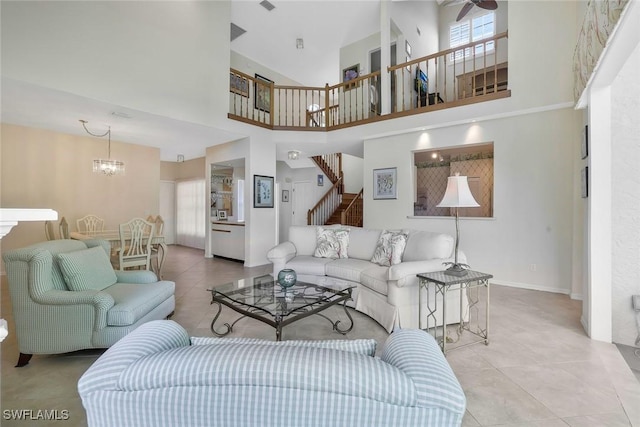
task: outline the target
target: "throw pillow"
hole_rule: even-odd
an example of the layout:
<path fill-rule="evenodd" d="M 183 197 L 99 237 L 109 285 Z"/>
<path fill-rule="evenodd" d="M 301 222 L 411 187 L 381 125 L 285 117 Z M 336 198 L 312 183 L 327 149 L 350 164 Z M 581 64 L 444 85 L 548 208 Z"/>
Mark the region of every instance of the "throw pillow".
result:
<path fill-rule="evenodd" d="M 349 229 L 336 229 L 332 228 L 318 227 L 317 229 L 316 248 L 314 254 L 315 257 L 328 258 L 347 258 L 349 238 Z"/>
<path fill-rule="evenodd" d="M 102 290 L 112 285 L 117 282 L 117 277 L 111 265 L 109 258 L 101 246 L 100 246 L 77 251 L 57 254 L 57 258 L 58 264 L 69 290 L 73 291 L 94 290 Z"/>
<path fill-rule="evenodd" d="M 402 262 L 402 255 L 406 246 L 408 234 L 401 231 L 395 231 L 383 230 L 381 233 L 377 243 L 375 251 L 371 261 L 372 262 L 382 266 L 389 266 L 398 264 Z"/>

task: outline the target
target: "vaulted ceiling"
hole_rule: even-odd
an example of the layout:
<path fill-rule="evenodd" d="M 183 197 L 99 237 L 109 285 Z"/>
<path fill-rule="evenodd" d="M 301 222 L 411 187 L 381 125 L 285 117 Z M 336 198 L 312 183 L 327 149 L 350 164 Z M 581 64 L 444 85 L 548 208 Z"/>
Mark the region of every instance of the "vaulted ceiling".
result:
<path fill-rule="evenodd" d="M 210 93 L 227 92 L 223 67 L 211 74 L 206 71 L 216 67 L 218 57 L 230 54 L 218 48 L 229 33 L 229 20 L 247 31 L 230 43 L 230 49 L 304 85 L 318 86 L 339 81 L 340 48 L 378 32 L 380 25 L 380 0 L 321 1 L 317 0 L 270 0 L 274 8 L 269 11 L 256 0 L 232 0 L 228 2 L 144 2 L 4 1 L 0 3 L 2 23 L 2 121 L 22 125 L 81 135 L 86 135 L 77 121 L 84 118 L 96 132 L 110 124 L 113 140 L 159 147 L 162 160 L 175 161 L 179 153 L 187 159 L 203 156 L 207 147 L 244 136 L 226 118 L 226 103 L 212 102 Z M 296 49 L 297 38 L 303 38 L 304 49 Z"/>

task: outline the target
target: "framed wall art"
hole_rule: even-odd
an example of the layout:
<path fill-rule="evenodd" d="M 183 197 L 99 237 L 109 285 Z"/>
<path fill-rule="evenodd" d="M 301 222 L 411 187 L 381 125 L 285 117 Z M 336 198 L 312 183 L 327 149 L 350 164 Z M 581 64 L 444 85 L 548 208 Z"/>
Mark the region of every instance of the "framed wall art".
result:
<path fill-rule="evenodd" d="M 359 77 L 359 63 L 350 67 L 343 69 L 343 83 L 346 83 Z M 356 87 L 356 83 L 354 82 L 350 84 L 344 86 L 344 90 L 349 90 Z"/>
<path fill-rule="evenodd" d="M 270 114 L 271 94 L 271 87 L 272 81 L 258 74 L 255 74 L 254 91 L 254 100 L 255 108 Z"/>
<path fill-rule="evenodd" d="M 274 208 L 274 177 L 268 176 L 254 175 L 254 208 Z"/>
<path fill-rule="evenodd" d="M 373 169 L 373 199 L 397 199 L 397 168 Z"/>
<path fill-rule="evenodd" d="M 240 95 L 244 97 L 249 97 L 249 83 L 248 79 L 239 75 L 230 72 L 230 92 Z"/>

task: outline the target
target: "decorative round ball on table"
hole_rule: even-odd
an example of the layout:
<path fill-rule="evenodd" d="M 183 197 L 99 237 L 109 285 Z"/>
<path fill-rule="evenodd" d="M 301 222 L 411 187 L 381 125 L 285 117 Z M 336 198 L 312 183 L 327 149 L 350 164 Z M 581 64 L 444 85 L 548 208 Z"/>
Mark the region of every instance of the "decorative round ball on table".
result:
<path fill-rule="evenodd" d="M 284 288 L 288 288 L 296 284 L 297 278 L 296 272 L 292 269 L 282 269 L 278 274 L 277 280 L 278 284 Z"/>

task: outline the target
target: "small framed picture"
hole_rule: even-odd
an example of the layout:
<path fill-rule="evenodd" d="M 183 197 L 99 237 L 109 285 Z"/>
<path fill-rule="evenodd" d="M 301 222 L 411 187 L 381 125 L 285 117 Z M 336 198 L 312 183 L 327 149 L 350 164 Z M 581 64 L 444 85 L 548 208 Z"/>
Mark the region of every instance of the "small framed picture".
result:
<path fill-rule="evenodd" d="M 282 190 L 282 202 L 289 202 L 289 190 Z"/>
<path fill-rule="evenodd" d="M 317 186 L 323 186 L 324 182 L 324 175 L 320 174 L 318 174 L 317 177 Z"/>
<path fill-rule="evenodd" d="M 218 219 L 221 220 L 226 220 L 228 219 L 227 215 L 227 211 L 225 210 L 219 209 L 217 212 Z"/>
<path fill-rule="evenodd" d="M 584 159 L 588 157 L 589 151 L 588 129 L 588 125 L 584 125 L 583 132 L 581 142 L 581 158 Z"/>
<path fill-rule="evenodd" d="M 373 199 L 397 199 L 397 168 L 373 169 Z"/>
<path fill-rule="evenodd" d="M 266 113 L 270 113 L 271 103 L 271 86 L 274 82 L 267 78 L 257 74 L 255 74 L 254 89 L 254 105 L 255 109 L 262 111 Z"/>
<path fill-rule="evenodd" d="M 357 78 L 358 78 L 360 70 L 360 64 L 356 64 L 352 66 L 344 69 L 342 74 L 343 78 L 343 83 L 346 83 Z M 356 87 L 356 82 L 344 85 L 344 90 L 349 90 Z"/>
<path fill-rule="evenodd" d="M 245 97 L 249 97 L 249 83 L 248 79 L 240 75 L 230 72 L 230 92 L 235 93 L 241 96 Z"/>
<path fill-rule="evenodd" d="M 588 196 L 588 185 L 589 177 L 588 166 L 585 166 L 581 171 L 581 194 L 582 198 L 587 198 Z"/>
<path fill-rule="evenodd" d="M 254 175 L 254 208 L 274 208 L 274 177 L 268 176 Z"/>

